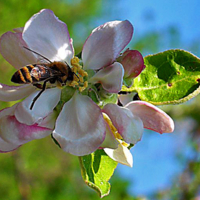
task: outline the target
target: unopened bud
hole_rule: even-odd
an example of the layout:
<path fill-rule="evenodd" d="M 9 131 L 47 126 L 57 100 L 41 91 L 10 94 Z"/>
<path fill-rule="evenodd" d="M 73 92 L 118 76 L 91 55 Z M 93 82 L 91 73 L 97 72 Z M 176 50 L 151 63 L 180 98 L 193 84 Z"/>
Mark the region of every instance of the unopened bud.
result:
<path fill-rule="evenodd" d="M 138 76 L 142 71 L 145 67 L 143 57 L 139 51 L 135 50 L 131 50 L 127 49 L 119 58 L 118 62 L 119 62 L 123 65 L 125 73 L 124 74 L 124 78 L 134 78 Z"/>

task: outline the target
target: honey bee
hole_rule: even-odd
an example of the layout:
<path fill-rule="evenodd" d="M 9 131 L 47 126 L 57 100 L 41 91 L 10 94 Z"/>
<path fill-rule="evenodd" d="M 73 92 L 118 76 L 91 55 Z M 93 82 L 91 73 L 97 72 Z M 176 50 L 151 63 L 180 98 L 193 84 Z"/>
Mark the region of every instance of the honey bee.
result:
<path fill-rule="evenodd" d="M 33 100 L 31 105 L 30 108 L 31 111 L 36 101 L 44 91 L 45 91 L 47 82 L 51 82 L 49 83 L 52 84 L 56 83 L 59 85 L 63 86 L 65 85 L 67 81 L 73 81 L 73 74 L 77 75 L 72 71 L 70 67 L 66 62 L 58 61 L 51 62 L 49 59 L 34 51 L 26 47 L 23 47 L 26 49 L 40 56 L 45 59 L 48 63 L 39 63 L 27 65 L 21 68 L 17 71 L 14 74 L 11 79 L 12 82 L 20 84 L 33 84 L 33 85 L 41 90 Z M 43 84 L 39 83 L 43 81 Z"/>

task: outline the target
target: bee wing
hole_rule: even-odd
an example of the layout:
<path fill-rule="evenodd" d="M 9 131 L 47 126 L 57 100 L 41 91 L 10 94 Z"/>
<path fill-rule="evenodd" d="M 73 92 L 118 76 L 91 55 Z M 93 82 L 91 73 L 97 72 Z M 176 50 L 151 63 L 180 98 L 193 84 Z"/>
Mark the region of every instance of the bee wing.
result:
<path fill-rule="evenodd" d="M 44 58 L 40 56 L 39 56 L 37 60 L 37 63 L 44 64 L 48 63 L 46 62 L 48 61 Z"/>

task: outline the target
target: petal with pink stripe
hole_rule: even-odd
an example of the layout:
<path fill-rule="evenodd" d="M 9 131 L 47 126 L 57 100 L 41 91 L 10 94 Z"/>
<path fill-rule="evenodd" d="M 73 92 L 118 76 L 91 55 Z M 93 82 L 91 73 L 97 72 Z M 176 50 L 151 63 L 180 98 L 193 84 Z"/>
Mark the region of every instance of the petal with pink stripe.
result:
<path fill-rule="evenodd" d="M 126 105 L 125 107 L 131 111 L 134 115 L 140 117 L 143 122 L 145 128 L 153 130 L 159 133 L 168 133 L 173 132 L 174 128 L 174 123 L 172 119 L 163 111 L 155 106 L 149 103 L 142 101 L 133 101 Z"/>

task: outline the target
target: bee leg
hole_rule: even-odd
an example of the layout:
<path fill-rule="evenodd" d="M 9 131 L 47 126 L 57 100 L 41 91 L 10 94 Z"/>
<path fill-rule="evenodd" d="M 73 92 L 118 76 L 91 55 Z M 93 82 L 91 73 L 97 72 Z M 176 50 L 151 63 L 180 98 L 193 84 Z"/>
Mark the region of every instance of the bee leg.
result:
<path fill-rule="evenodd" d="M 31 111 L 36 101 L 44 91 L 46 88 L 46 83 L 50 80 L 45 80 L 47 81 L 44 81 L 42 88 L 42 89 L 33 100 L 31 106 L 30 105 L 30 109 Z M 36 85 L 36 87 L 37 87 L 37 86 Z"/>

